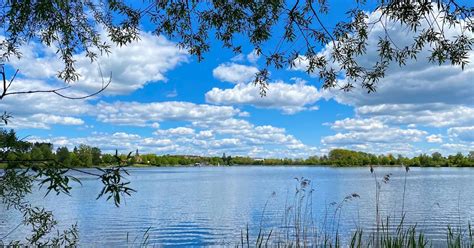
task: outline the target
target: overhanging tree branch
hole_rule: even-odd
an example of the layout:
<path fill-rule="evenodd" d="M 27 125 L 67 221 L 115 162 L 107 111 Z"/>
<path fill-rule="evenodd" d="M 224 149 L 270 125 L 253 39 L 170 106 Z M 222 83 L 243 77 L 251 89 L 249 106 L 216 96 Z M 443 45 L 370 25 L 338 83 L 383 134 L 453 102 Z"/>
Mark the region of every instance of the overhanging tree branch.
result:
<path fill-rule="evenodd" d="M 8 90 L 12 84 L 19 70 L 17 69 L 15 73 L 8 83 L 7 82 L 5 69 L 3 64 L 1 66 L 0 74 L 2 78 L 3 86 L 2 94 L 0 96 L 0 100 L 9 95 L 29 94 L 42 93 L 52 93 L 57 95 L 63 98 L 74 100 L 84 99 L 92 97 L 97 95 L 104 91 L 111 84 L 112 74 L 110 74 L 109 79 L 105 82 L 101 71 L 102 85 L 100 89 L 90 94 L 79 96 L 69 96 L 61 92 L 62 91 L 71 88 L 71 86 L 67 86 L 53 89 L 49 89 L 18 91 L 8 92 Z"/>

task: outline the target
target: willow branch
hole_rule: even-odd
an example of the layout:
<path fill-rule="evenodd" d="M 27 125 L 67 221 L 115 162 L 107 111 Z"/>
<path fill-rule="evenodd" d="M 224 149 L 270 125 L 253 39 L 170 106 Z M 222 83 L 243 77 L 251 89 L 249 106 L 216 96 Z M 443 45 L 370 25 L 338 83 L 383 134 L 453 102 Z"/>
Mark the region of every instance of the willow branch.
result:
<path fill-rule="evenodd" d="M 63 98 L 74 100 L 84 99 L 92 97 L 99 94 L 105 90 L 111 84 L 112 72 L 108 80 L 104 85 L 104 79 L 101 71 L 102 83 L 101 88 L 97 91 L 87 95 L 75 97 L 76 96 L 69 96 L 61 92 L 66 89 L 71 88 L 71 86 L 67 86 L 59 88 L 54 89 L 38 90 L 16 91 L 12 92 L 8 92 L 8 88 L 9 89 L 17 74 L 19 71 L 18 69 L 8 84 L 7 83 L 5 70 L 3 66 L 0 74 L 2 76 L 3 86 L 3 91 L 0 96 L 0 100 L 9 95 L 29 94 L 42 93 L 52 93 L 57 95 Z"/>

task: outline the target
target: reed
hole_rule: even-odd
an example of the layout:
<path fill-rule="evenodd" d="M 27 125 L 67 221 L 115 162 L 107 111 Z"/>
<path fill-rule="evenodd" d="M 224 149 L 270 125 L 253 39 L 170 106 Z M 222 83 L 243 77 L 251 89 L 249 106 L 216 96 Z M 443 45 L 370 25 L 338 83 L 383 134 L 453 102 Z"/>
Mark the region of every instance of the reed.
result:
<path fill-rule="evenodd" d="M 346 203 L 358 199 L 359 195 L 355 193 L 348 195 L 338 203 L 331 203 L 335 208 L 333 212 L 326 211 L 322 225 L 318 225 L 312 211 L 313 207 L 313 190 L 310 180 L 303 178 L 296 178 L 297 185 L 293 199 L 285 202 L 281 226 L 264 230 L 261 222 L 257 237 L 251 237 L 248 226 L 245 231 L 241 232 L 240 243 L 236 247 L 333 247 L 337 248 L 341 247 L 360 248 L 364 247 L 373 248 L 418 248 L 433 247 L 433 243 L 428 239 L 423 231 L 418 229 L 416 224 L 406 225 L 405 199 L 407 188 L 407 179 L 410 167 L 406 166 L 402 196 L 401 217 L 397 220 L 389 216 L 383 218 L 380 210 L 382 187 L 390 182 L 392 173 L 378 177 L 374 167 L 369 168 L 374 179 L 375 187 L 375 230 L 367 231 L 359 227 L 350 235 L 341 238 L 339 230 L 342 209 Z M 446 248 L 474 248 L 474 230 L 469 222 L 466 229 L 460 225 L 455 228 L 448 226 L 446 233 Z M 268 204 L 268 200 L 262 213 L 262 219 Z M 328 216 L 330 225 L 326 225 Z M 395 226 L 390 223 L 397 221 Z"/>

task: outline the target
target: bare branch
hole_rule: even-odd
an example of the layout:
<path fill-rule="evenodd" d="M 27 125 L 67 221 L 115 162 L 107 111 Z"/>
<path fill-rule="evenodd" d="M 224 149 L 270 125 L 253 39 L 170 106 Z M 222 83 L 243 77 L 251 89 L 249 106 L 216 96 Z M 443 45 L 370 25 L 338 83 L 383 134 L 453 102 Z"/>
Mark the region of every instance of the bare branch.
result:
<path fill-rule="evenodd" d="M 5 69 L 3 65 L 1 65 L 2 69 L 0 71 L 0 75 L 2 76 L 3 86 L 3 91 L 0 96 L 0 100 L 9 95 L 29 94 L 42 93 L 52 93 L 57 95 L 63 98 L 74 100 L 84 99 L 92 97 L 101 93 L 110 85 L 112 77 L 112 73 L 111 73 L 107 82 L 105 82 L 101 70 L 100 72 L 102 80 L 102 84 L 101 88 L 97 91 L 93 93 L 87 95 L 75 97 L 76 96 L 68 96 L 61 92 L 66 89 L 71 88 L 71 86 L 67 86 L 59 88 L 53 89 L 39 90 L 17 91 L 12 92 L 8 92 L 8 90 L 16 77 L 16 76 L 19 71 L 18 68 L 9 83 L 7 84 Z"/>

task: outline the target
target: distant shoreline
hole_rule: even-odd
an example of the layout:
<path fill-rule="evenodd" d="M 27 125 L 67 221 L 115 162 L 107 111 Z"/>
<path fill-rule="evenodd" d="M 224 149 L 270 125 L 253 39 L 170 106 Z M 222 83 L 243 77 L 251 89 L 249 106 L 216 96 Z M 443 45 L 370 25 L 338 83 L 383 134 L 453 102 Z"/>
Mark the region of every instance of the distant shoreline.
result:
<path fill-rule="evenodd" d="M 208 168 L 213 167 L 217 168 L 222 167 L 314 167 L 337 168 L 370 168 L 370 165 L 357 166 L 349 165 L 309 165 L 311 164 L 306 165 L 284 164 L 277 165 L 247 164 L 221 165 L 202 165 L 198 166 L 192 165 L 159 165 L 137 164 L 132 164 L 134 165 L 125 166 L 125 168 Z M 474 168 L 471 166 L 409 166 L 409 168 Z M 406 166 L 402 165 L 372 165 L 373 168 L 400 168 L 402 169 Z M 71 168 L 84 169 L 105 168 L 109 168 L 113 166 L 107 165 L 102 165 L 100 166 L 85 167 L 81 166 L 75 167 L 69 167 Z M 5 163 L 0 163 L 0 169 L 7 169 L 7 164 Z"/>
<path fill-rule="evenodd" d="M 293 165 L 295 164 L 289 165 L 282 164 L 280 165 L 270 165 L 248 164 L 222 165 L 219 166 L 215 165 L 203 165 L 199 166 L 189 165 L 155 165 L 139 164 L 135 164 L 128 167 L 133 168 L 161 168 L 159 167 L 168 168 L 174 167 L 181 168 L 192 168 L 207 167 L 205 168 L 212 167 L 316 167 L 339 168 L 370 168 L 371 166 L 374 168 L 405 168 L 405 165 L 365 165 L 361 166 L 343 165 L 342 166 L 338 165 L 337 166 L 333 165 Z M 411 166 L 407 166 L 410 168 L 474 168 L 470 166 Z"/>

